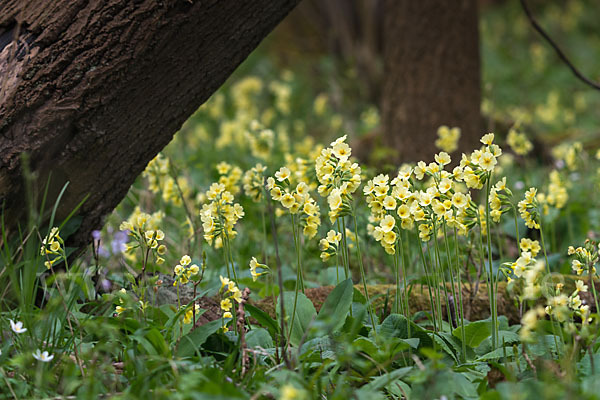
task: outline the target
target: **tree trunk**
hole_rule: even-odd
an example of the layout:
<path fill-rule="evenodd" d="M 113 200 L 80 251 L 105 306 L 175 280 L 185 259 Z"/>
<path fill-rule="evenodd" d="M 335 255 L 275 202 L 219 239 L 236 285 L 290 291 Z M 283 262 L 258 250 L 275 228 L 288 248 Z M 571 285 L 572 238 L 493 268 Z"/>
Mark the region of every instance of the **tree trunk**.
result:
<path fill-rule="evenodd" d="M 65 217 L 85 196 L 89 195 L 80 212 L 81 224 L 69 242 L 76 247 L 89 243 L 91 230 L 99 228 L 103 217 L 117 205 L 149 161 L 166 145 L 183 122 L 215 91 L 258 44 L 300 0 L 0 0 L 0 198 L 9 227 L 13 227 L 24 215 L 24 187 L 22 174 L 21 155 L 28 152 L 30 169 L 37 177 L 34 190 L 40 192 L 45 186 L 51 173 L 48 201 L 53 202 L 66 181 L 71 182 L 58 210 L 57 219 Z"/>
<path fill-rule="evenodd" d="M 396 150 L 401 161 L 431 160 L 437 150 L 434 144 L 438 127 L 442 125 L 461 127 L 462 132 L 459 150 L 470 151 L 481 136 L 482 121 L 480 115 L 480 74 L 477 0 L 442 1 L 432 0 L 386 0 L 384 7 L 384 84 L 382 98 L 382 118 L 385 143 Z"/>

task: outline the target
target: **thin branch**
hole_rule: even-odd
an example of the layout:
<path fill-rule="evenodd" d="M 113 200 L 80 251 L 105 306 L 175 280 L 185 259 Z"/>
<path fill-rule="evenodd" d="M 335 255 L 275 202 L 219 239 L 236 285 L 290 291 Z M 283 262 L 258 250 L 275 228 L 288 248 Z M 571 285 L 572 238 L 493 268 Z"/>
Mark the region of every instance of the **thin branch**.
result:
<path fill-rule="evenodd" d="M 544 30 L 539 24 L 532 14 L 525 0 L 520 0 L 522 7 L 530 22 L 533 27 L 554 49 L 559 57 L 571 70 L 576 77 L 589 86 L 595 89 L 600 90 L 600 84 L 593 81 L 589 79 L 580 72 L 572 63 L 567 57 L 557 44 Z"/>

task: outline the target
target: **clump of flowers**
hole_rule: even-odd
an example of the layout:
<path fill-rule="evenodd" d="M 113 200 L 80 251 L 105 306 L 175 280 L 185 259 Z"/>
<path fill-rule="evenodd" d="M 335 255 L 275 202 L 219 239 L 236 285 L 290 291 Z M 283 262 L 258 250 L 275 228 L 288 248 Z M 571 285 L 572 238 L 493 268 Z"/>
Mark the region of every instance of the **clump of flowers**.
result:
<path fill-rule="evenodd" d="M 444 125 L 438 128 L 437 133 L 438 138 L 436 139 L 435 144 L 436 147 L 445 152 L 450 153 L 454 152 L 458 147 L 458 142 L 460 138 L 461 134 L 460 128 L 456 127 L 450 128 Z"/>
<path fill-rule="evenodd" d="M 178 263 L 174 268 L 174 272 L 175 278 L 173 286 L 177 286 L 179 284 L 185 284 L 189 282 L 192 277 L 196 276 L 200 273 L 200 268 L 195 264 L 191 264 L 191 258 L 187 255 L 183 255 Z"/>
<path fill-rule="evenodd" d="M 48 257 L 44 264 L 49 270 L 54 264 L 65 256 L 63 246 L 64 248 L 64 240 L 60 237 L 58 227 L 53 227 L 46 237 L 43 239 L 42 244 L 40 251 L 41 255 Z"/>
<path fill-rule="evenodd" d="M 352 195 L 360 185 L 361 181 L 361 169 L 357 163 L 352 163 L 349 159 L 351 155 L 351 148 L 345 141 L 348 136 L 344 135 L 331 143 L 331 147 L 323 149 L 320 155 L 315 162 L 315 167 L 317 179 L 320 184 L 318 191 L 321 196 L 327 197 L 329 208 L 329 217 L 333 223 L 338 217 L 342 217 L 350 214 Z"/>
<path fill-rule="evenodd" d="M 321 252 L 320 257 L 323 261 L 327 261 L 330 258 L 338 253 L 338 249 L 342 238 L 342 234 L 337 232 L 333 230 L 330 230 L 327 235 L 326 238 L 322 238 L 319 243 L 319 247 Z"/>
<path fill-rule="evenodd" d="M 490 215 L 493 221 L 497 223 L 499 222 L 502 215 L 503 214 L 512 209 L 512 204 L 509 198 L 512 196 L 512 192 L 506 185 L 506 177 L 504 177 L 499 181 L 491 188 L 489 198 L 490 211 Z"/>
<path fill-rule="evenodd" d="M 563 208 L 566 204 L 569 198 L 567 188 L 565 184 L 561 178 L 560 174 L 557 170 L 553 170 L 550 174 L 549 178 L 550 182 L 548 188 L 548 192 L 545 197 L 545 201 L 550 205 L 558 209 Z"/>
<path fill-rule="evenodd" d="M 518 209 L 522 219 L 524 220 L 528 228 L 534 229 L 540 229 L 539 218 L 538 204 L 537 197 L 537 189 L 532 186 L 525 194 L 525 198 L 518 203 Z"/>
<path fill-rule="evenodd" d="M 167 179 L 169 172 L 169 160 L 160 153 L 148 163 L 148 164 L 142 174 L 148 181 L 148 189 L 153 193 L 159 193 L 161 190 L 161 182 L 163 182 Z"/>
<path fill-rule="evenodd" d="M 294 223 L 298 223 L 303 226 L 303 234 L 309 238 L 313 238 L 316 234 L 321 223 L 320 216 L 320 207 L 310 195 L 309 186 L 304 182 L 300 182 L 292 189 L 290 180 L 291 174 L 290 168 L 283 167 L 275 173 L 275 178 L 271 177 L 267 178 L 267 188 L 270 192 L 272 199 L 279 202 L 284 209 L 287 209 L 292 216 Z"/>
<path fill-rule="evenodd" d="M 557 146 L 552 149 L 552 155 L 558 162 L 557 164 L 560 166 L 566 166 L 569 171 L 575 171 L 578 167 L 582 158 L 585 153 L 583 151 L 583 146 L 581 142 L 574 142 L 572 143 L 564 143 Z"/>
<path fill-rule="evenodd" d="M 518 132 L 515 128 L 510 128 L 507 137 L 507 143 L 511 148 L 516 155 L 524 156 L 528 154 L 533 148 L 532 143 L 528 140 L 527 136 L 523 133 Z"/>
<path fill-rule="evenodd" d="M 242 177 L 243 172 L 241 168 L 237 166 L 233 166 L 225 161 L 223 161 L 216 165 L 216 169 L 220 176 L 218 183 L 224 185 L 226 191 L 227 191 L 234 195 L 238 194 L 240 190 L 238 183 Z"/>
<path fill-rule="evenodd" d="M 259 263 L 256 258 L 257 257 L 252 257 L 249 266 L 251 274 L 253 281 L 256 281 L 258 278 L 260 276 L 268 273 L 270 269 L 267 265 Z M 257 269 L 261 269 L 262 271 L 261 272 L 257 271 Z"/>
<path fill-rule="evenodd" d="M 249 128 L 245 135 L 249 143 L 252 155 L 263 160 L 267 160 L 270 156 L 273 150 L 275 142 L 275 134 L 273 130 L 269 129 L 264 129 L 258 121 L 254 120 L 249 124 Z"/>
<path fill-rule="evenodd" d="M 263 199 L 264 181 L 264 174 L 266 170 L 266 167 L 259 163 L 247 171 L 244 175 L 242 179 L 244 193 L 248 196 L 255 202 L 259 202 Z"/>
<path fill-rule="evenodd" d="M 222 299 L 220 302 L 220 308 L 222 312 L 223 323 L 222 328 L 223 332 L 227 332 L 229 330 L 227 324 L 233 317 L 232 313 L 232 309 L 234 302 L 241 303 L 242 301 L 242 293 L 238 287 L 236 286 L 235 282 L 226 277 L 220 276 L 221 286 L 219 293 L 222 294 Z"/>
<path fill-rule="evenodd" d="M 213 183 L 206 193 L 206 197 L 209 202 L 203 205 L 200 214 L 201 220 L 203 224 L 204 236 L 205 240 L 210 244 L 218 248 L 223 246 L 224 242 L 229 241 L 235 238 L 238 233 L 233 229 L 238 220 L 244 216 L 244 211 L 242 206 L 234 201 L 233 195 L 228 191 L 223 183 Z"/>
<path fill-rule="evenodd" d="M 119 229 L 123 231 L 127 231 L 134 240 L 133 244 L 127 244 L 127 250 L 130 251 L 140 248 L 143 258 L 142 262 L 144 271 L 149 260 L 149 255 L 152 254 L 156 264 L 162 264 L 164 261 L 163 255 L 168 251 L 166 245 L 159 243 L 164 240 L 165 236 L 164 232 L 159 229 L 152 229 L 148 228 L 152 225 L 152 216 L 145 213 L 139 213 L 133 224 L 129 220 L 121 223 Z"/>

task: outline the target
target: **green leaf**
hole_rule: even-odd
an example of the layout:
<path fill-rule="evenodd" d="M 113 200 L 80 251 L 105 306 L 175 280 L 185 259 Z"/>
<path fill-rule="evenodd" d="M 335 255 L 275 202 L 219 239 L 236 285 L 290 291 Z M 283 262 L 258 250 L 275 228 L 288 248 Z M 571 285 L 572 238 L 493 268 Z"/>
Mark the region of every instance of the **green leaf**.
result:
<path fill-rule="evenodd" d="M 274 347 L 273 341 L 271 336 L 267 330 L 263 328 L 255 328 L 246 333 L 246 343 L 249 348 L 260 347 L 264 349 L 268 349 Z"/>
<path fill-rule="evenodd" d="M 298 346 L 302 339 L 310 324 L 317 314 L 313 304 L 303 293 L 298 293 L 295 317 L 292 325 L 292 318 L 295 296 L 295 292 L 284 292 L 284 305 L 285 309 L 288 334 L 290 329 L 292 329 L 291 334 L 289 334 L 289 340 L 291 344 Z M 279 318 L 281 318 L 280 311 L 280 299 L 279 297 L 276 310 Z"/>
<path fill-rule="evenodd" d="M 420 346 L 431 347 L 433 342 L 426 330 L 417 325 L 413 322 L 408 320 L 405 316 L 398 314 L 390 314 L 383 322 L 379 328 L 379 333 L 384 337 L 394 337 L 404 339 L 416 338 L 420 339 Z M 408 334 L 410 329 L 410 335 Z"/>
<path fill-rule="evenodd" d="M 170 357 L 170 350 L 168 345 L 163 336 L 158 329 L 154 328 L 150 328 L 146 334 L 145 337 L 152 345 L 158 354 L 166 357 Z"/>
<path fill-rule="evenodd" d="M 275 320 L 269 316 L 269 314 L 258 308 L 250 304 L 245 304 L 245 310 L 248 311 L 251 316 L 258 321 L 258 323 L 268 330 L 271 336 L 274 336 L 280 332 L 279 326 Z"/>
<path fill-rule="evenodd" d="M 190 357 L 202 346 L 209 336 L 213 334 L 219 330 L 222 323 L 222 319 L 217 319 L 206 324 L 199 326 L 188 334 L 182 337 L 177 350 L 177 356 L 182 357 Z"/>
<path fill-rule="evenodd" d="M 472 322 L 465 326 L 465 344 L 471 348 L 475 348 L 479 346 L 481 342 L 491 335 L 492 330 L 492 326 L 491 321 L 487 320 L 488 321 L 478 321 Z M 461 327 L 457 327 L 452 333 L 456 337 L 462 340 Z"/>
<path fill-rule="evenodd" d="M 441 348 L 443 350 L 454 359 L 454 360 L 457 364 L 459 361 L 457 355 L 444 339 L 437 334 L 432 332 L 431 336 L 432 338 Z"/>
<path fill-rule="evenodd" d="M 347 279 L 336 286 L 332 292 L 328 296 L 321 308 L 316 319 L 318 321 L 325 322 L 329 327 L 329 332 L 338 331 L 343 325 L 352 302 L 354 288 L 351 279 Z"/>
<path fill-rule="evenodd" d="M 411 366 L 409 367 L 405 367 L 391 371 L 375 378 L 370 382 L 362 387 L 371 390 L 380 390 L 382 389 L 391 383 L 396 381 L 405 376 L 415 368 Z"/>

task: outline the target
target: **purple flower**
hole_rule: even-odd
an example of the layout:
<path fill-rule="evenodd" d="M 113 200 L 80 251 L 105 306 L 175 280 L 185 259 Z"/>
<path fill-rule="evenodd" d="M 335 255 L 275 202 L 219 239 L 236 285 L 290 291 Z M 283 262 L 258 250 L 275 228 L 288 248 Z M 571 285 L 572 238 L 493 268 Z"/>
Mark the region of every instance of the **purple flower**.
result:
<path fill-rule="evenodd" d="M 92 236 L 94 240 L 99 241 L 101 238 L 101 232 L 98 230 L 93 230 L 92 232 Z"/>
<path fill-rule="evenodd" d="M 126 246 L 125 246 L 128 241 L 128 236 L 127 231 L 119 231 L 117 232 L 116 232 L 111 243 L 111 249 L 113 254 L 119 254 L 123 252 L 126 248 Z"/>

